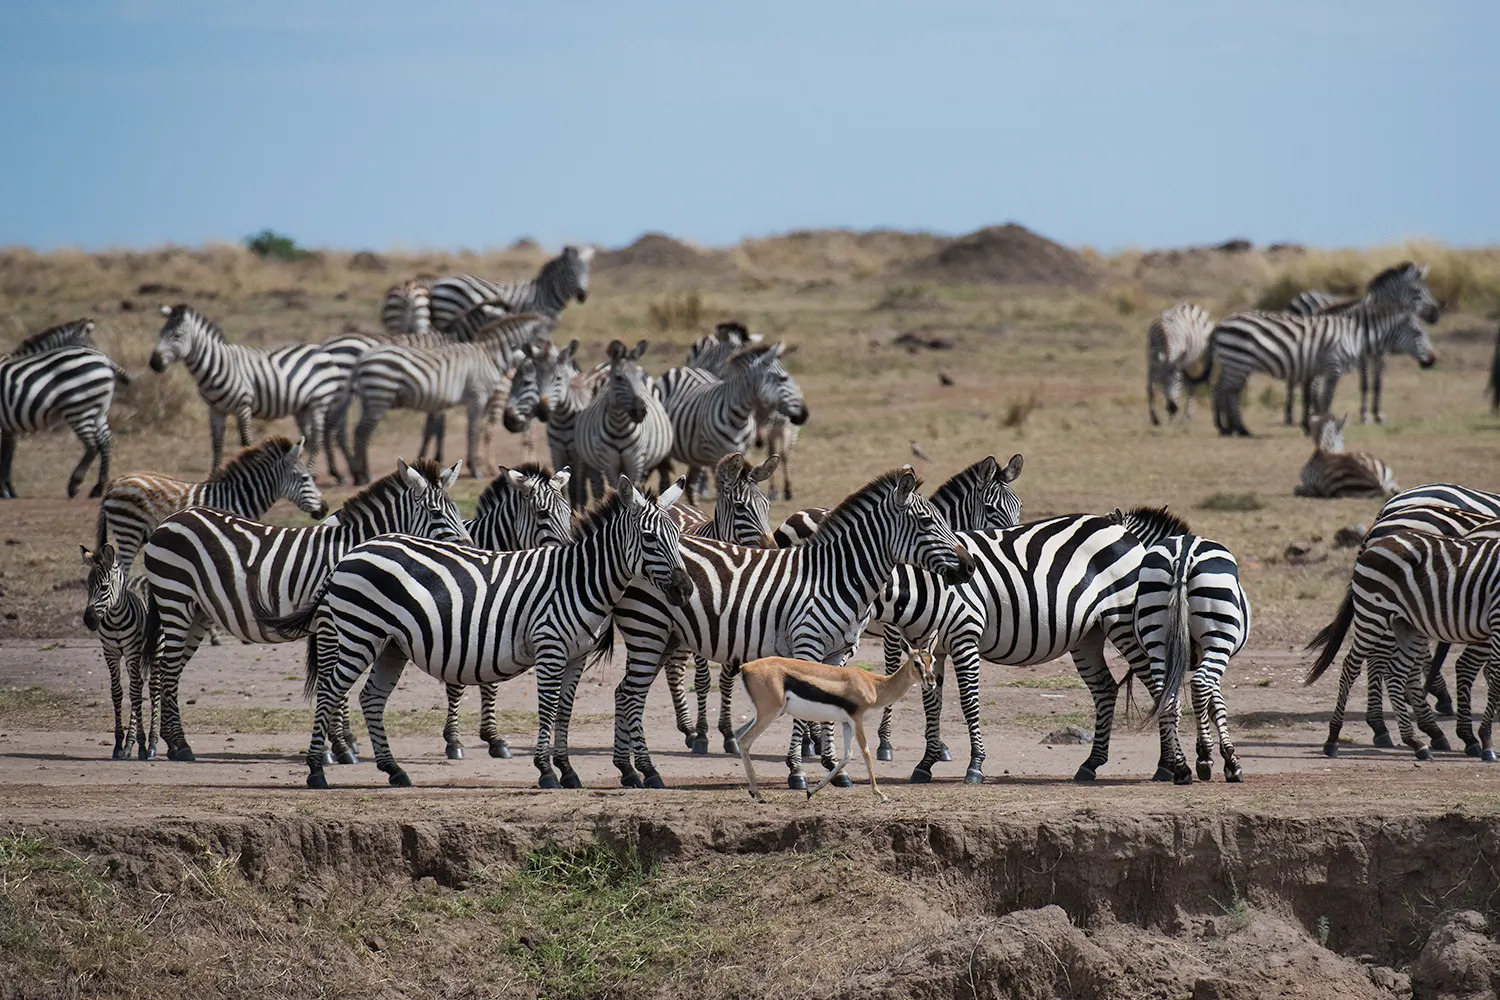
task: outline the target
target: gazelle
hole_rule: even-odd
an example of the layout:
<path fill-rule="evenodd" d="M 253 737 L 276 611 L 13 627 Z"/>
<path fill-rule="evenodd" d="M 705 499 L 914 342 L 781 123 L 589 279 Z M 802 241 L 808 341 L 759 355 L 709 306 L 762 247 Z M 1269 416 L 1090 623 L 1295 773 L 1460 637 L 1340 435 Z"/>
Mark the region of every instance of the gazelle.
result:
<path fill-rule="evenodd" d="M 896 672 L 883 677 L 852 665 L 837 666 L 785 657 L 764 657 L 741 666 L 740 682 L 753 703 L 752 718 L 735 733 L 752 797 L 762 802 L 749 750 L 755 739 L 785 713 L 799 720 L 837 722 L 842 727 L 843 757 L 818 785 L 807 792 L 808 799 L 844 771 L 850 758 L 851 737 L 856 738 L 866 761 L 872 791 L 882 802 L 890 801 L 878 788 L 863 723 L 867 713 L 878 713 L 901 698 L 919 679 L 926 691 L 936 684 L 931 651 L 915 648 Z"/>

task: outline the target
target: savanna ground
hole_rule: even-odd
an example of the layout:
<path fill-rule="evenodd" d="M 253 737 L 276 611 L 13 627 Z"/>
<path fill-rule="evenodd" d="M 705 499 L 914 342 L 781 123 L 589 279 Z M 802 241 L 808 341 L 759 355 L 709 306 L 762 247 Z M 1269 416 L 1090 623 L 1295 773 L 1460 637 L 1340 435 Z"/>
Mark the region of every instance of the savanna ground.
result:
<path fill-rule="evenodd" d="M 986 671 L 983 693 L 988 785 L 962 787 L 962 728 L 949 705 L 946 735 L 956 754 L 931 787 L 904 784 L 921 738 L 914 702 L 898 713 L 897 761 L 876 767 L 894 804 L 878 807 L 860 785 L 805 801 L 782 788 L 779 739 L 756 748 L 772 803 L 751 805 L 735 758 L 688 756 L 673 728 L 663 684 L 653 690 L 647 729 L 670 792 L 619 792 L 608 757 L 617 662 L 587 675 L 572 743 L 588 792 L 536 793 L 528 754 L 536 701 L 524 678 L 503 693 L 515 759 L 442 759 L 439 686 L 410 671 L 392 705 L 395 748 L 419 787 L 389 790 L 368 762 L 329 774 L 336 790 L 318 796 L 300 787 L 308 721 L 297 647 L 206 646 L 184 676 L 185 718 L 200 764 L 109 762 L 110 707 L 98 645 L 82 631 L 79 542 L 92 542 L 95 502 L 61 498 L 78 445 L 65 431 L 22 440 L 15 477 L 23 498 L 0 509 L 0 997 L 184 993 L 218 996 L 548 996 L 846 994 L 889 996 L 1421 996 L 1488 990 L 1499 800 L 1492 769 L 1453 755 L 1420 767 L 1403 751 L 1374 751 L 1360 723 L 1339 760 L 1320 756 L 1332 684 L 1303 689 L 1304 644 L 1333 614 L 1353 557 L 1331 543 L 1338 528 L 1368 523 L 1379 502 L 1300 500 L 1291 491 L 1310 445 L 1280 421 L 1280 387 L 1253 379 L 1245 411 L 1255 439 L 1220 441 L 1205 397 L 1185 426 L 1149 428 L 1144 403 L 1144 326 L 1161 307 L 1191 297 L 1217 316 L 1316 286 L 1352 291 L 1381 266 L 1409 257 L 1429 263 L 1446 315 L 1433 331 L 1439 366 L 1389 363 L 1384 427 L 1349 425 L 1350 446 L 1386 459 L 1404 486 L 1442 479 L 1500 489 L 1493 458 L 1500 431 L 1482 396 L 1500 302 L 1500 253 L 1415 245 L 1364 252 L 1273 250 L 1074 254 L 1009 229 L 961 242 L 897 233 L 796 233 L 708 253 L 655 237 L 597 259 L 589 302 L 568 308 L 559 332 L 600 358 L 609 339 L 650 339 L 649 370 L 677 364 L 691 340 L 725 317 L 798 347 L 788 361 L 813 411 L 791 463 L 797 504 L 830 504 L 881 471 L 911 460 L 932 485 L 983 454 L 1027 456 L 1018 488 L 1026 516 L 1163 502 L 1236 551 L 1256 615 L 1251 646 L 1232 664 L 1226 695 L 1248 781 L 1167 789 L 1150 783 L 1155 738 L 1126 728 L 1097 787 L 1069 782 L 1083 748 L 1042 743 L 1051 731 L 1092 717 L 1069 663 Z M 377 327 L 377 301 L 387 286 L 417 272 L 530 276 L 547 254 L 524 245 L 488 254 L 321 255 L 271 262 L 232 247 L 92 254 L 0 252 L 0 344 L 79 314 L 97 318 L 101 344 L 138 376 L 115 400 L 115 472 L 149 468 L 197 479 L 207 470 L 206 418 L 185 371 L 149 372 L 160 302 L 188 301 L 220 322 L 232 340 L 267 344 Z M 418 419 L 389 417 L 375 437 L 375 469 L 415 451 Z M 1334 406 L 1357 412 L 1357 377 L 1349 377 Z M 519 440 L 501 432 L 498 460 L 520 460 Z M 457 492 L 467 509 L 483 483 L 466 479 Z M 461 453 L 461 419 L 450 428 L 449 457 Z M 907 349 L 904 333 L 951 346 Z M 307 523 L 283 503 L 273 520 Z"/>

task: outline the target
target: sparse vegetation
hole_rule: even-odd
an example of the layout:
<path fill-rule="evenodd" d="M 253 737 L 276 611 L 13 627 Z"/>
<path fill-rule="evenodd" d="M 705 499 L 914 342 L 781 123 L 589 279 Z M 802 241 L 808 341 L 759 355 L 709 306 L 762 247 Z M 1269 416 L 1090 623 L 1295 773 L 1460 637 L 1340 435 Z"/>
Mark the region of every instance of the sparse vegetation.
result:
<path fill-rule="evenodd" d="M 1229 512 L 1249 512 L 1263 509 L 1265 504 L 1255 493 L 1233 493 L 1221 492 L 1210 495 L 1197 503 L 1197 509 L 1210 511 Z"/>
<path fill-rule="evenodd" d="M 1002 424 L 1005 428 L 1016 430 L 1019 435 L 1024 434 L 1025 426 L 1032 413 L 1041 406 L 1041 401 L 1037 394 L 1033 393 L 1023 398 L 1009 403 L 1002 419 Z"/>
<path fill-rule="evenodd" d="M 656 330 L 663 333 L 681 330 L 698 331 L 708 325 L 708 314 L 702 297 L 696 289 L 672 294 L 647 305 L 648 323 Z"/>
<path fill-rule="evenodd" d="M 245 239 L 245 246 L 255 255 L 262 258 L 287 261 L 293 261 L 305 259 L 311 256 L 309 252 L 297 246 L 295 240 L 289 236 L 278 233 L 270 229 L 266 229 Z"/>

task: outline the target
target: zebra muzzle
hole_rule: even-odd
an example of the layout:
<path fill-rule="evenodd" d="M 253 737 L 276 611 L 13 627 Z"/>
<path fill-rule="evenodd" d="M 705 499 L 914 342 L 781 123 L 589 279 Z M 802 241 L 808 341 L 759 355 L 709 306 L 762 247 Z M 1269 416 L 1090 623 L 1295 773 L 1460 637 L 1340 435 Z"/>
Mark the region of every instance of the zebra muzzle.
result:
<path fill-rule="evenodd" d="M 98 617 L 94 608 L 90 607 L 83 612 L 83 623 L 86 629 L 90 631 L 96 631 L 98 626 Z"/>
<path fill-rule="evenodd" d="M 790 421 L 793 425 L 798 426 L 805 424 L 808 419 L 810 412 L 807 406 L 804 404 L 795 412 L 788 415 Z"/>
<path fill-rule="evenodd" d="M 669 581 L 662 589 L 667 600 L 675 606 L 686 606 L 695 588 L 691 579 L 684 569 L 678 568 L 672 571 Z"/>
<path fill-rule="evenodd" d="M 975 569 L 975 563 L 973 558 L 963 546 L 956 546 L 955 551 L 958 561 L 958 565 L 944 570 L 941 575 L 946 583 L 951 586 L 955 586 L 965 583 L 973 576 Z"/>
<path fill-rule="evenodd" d="M 522 432 L 526 428 L 528 421 L 523 418 L 512 408 L 508 408 L 504 411 L 502 421 L 503 425 L 508 432 L 515 433 Z"/>

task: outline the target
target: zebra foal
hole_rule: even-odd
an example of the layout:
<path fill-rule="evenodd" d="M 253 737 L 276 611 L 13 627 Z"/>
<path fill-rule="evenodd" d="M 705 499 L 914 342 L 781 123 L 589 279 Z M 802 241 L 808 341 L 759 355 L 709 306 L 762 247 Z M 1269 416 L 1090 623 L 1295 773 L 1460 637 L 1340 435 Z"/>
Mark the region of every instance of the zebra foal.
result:
<path fill-rule="evenodd" d="M 159 701 L 146 647 L 146 582 L 143 576 L 127 582 L 124 562 L 107 542 L 93 552 L 80 545 L 83 561 L 87 571 L 87 602 L 83 617 L 85 626 L 99 637 L 110 676 L 110 687 L 115 719 L 113 760 L 128 759 L 134 745 L 140 760 L 155 758 Z M 130 705 L 128 716 L 123 715 L 121 675 L 122 664 L 128 680 Z M 143 690 L 150 685 L 149 702 L 143 704 Z"/>
<path fill-rule="evenodd" d="M 1310 433 L 1314 441 L 1315 451 L 1302 468 L 1299 483 L 1294 490 L 1296 496 L 1319 498 L 1393 496 L 1400 491 L 1390 466 L 1368 454 L 1346 452 L 1342 431 L 1348 416 L 1337 419 L 1328 414 L 1320 414 L 1310 420 Z"/>

